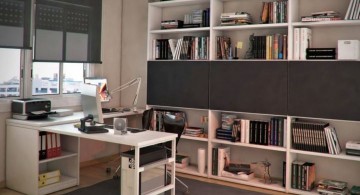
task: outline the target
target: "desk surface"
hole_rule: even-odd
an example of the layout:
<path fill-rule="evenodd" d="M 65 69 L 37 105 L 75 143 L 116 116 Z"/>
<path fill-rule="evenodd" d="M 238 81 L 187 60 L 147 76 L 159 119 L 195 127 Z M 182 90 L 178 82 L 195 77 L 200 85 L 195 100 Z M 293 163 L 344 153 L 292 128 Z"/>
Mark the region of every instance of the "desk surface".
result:
<path fill-rule="evenodd" d="M 177 134 L 169 133 L 154 131 L 145 131 L 137 133 L 133 133 L 129 132 L 124 135 L 115 135 L 113 129 L 108 129 L 109 131 L 108 133 L 88 134 L 82 132 L 75 128 L 73 124 L 64 124 L 62 125 L 49 126 L 40 128 L 40 131 L 44 131 L 62 134 L 81 138 L 85 138 L 94 140 L 126 145 L 133 146 L 143 147 L 156 144 L 162 142 L 170 141 L 178 136 Z"/>
<path fill-rule="evenodd" d="M 80 118 L 83 118 L 84 116 L 83 112 L 74 112 L 74 114 L 69 116 L 61 117 L 53 117 L 49 116 L 49 117 L 45 119 L 33 120 L 26 120 L 12 119 L 8 119 L 6 120 L 7 124 L 30 126 L 37 127 L 41 127 L 57 125 L 69 123 L 74 123 L 79 122 Z M 142 109 L 138 109 L 137 113 L 132 111 L 124 112 L 117 112 L 105 113 L 103 114 L 103 118 L 104 118 L 124 117 L 129 116 L 136 115 L 144 113 Z"/>

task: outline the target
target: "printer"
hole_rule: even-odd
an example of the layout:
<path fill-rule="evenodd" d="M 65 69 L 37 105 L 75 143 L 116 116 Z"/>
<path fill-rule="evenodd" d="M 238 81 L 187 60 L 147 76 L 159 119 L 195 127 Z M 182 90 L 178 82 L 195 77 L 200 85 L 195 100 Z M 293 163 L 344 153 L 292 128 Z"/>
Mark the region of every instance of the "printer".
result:
<path fill-rule="evenodd" d="M 11 106 L 12 114 L 13 118 L 18 119 L 26 120 L 39 119 L 47 118 L 48 116 L 51 112 L 51 101 L 43 98 L 26 98 L 22 99 L 18 99 L 12 100 Z"/>

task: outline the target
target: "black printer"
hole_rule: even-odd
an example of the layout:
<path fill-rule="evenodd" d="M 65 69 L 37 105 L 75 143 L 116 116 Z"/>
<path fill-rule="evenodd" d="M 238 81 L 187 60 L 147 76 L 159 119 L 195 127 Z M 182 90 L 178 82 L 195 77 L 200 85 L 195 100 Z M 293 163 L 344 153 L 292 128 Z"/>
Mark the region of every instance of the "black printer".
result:
<path fill-rule="evenodd" d="M 11 108 L 12 112 L 13 118 L 18 119 L 26 120 L 39 119 L 47 118 L 48 116 L 51 112 L 51 101 L 43 98 L 26 98 L 22 99 L 18 99 L 12 100 Z"/>

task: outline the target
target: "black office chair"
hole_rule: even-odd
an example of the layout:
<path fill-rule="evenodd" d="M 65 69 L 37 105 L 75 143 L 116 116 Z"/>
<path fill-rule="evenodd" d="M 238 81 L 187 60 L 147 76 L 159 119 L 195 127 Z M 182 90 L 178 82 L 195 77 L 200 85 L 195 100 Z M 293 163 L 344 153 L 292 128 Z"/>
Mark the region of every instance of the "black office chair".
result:
<path fill-rule="evenodd" d="M 163 125 L 165 132 L 178 134 L 177 135 L 176 142 L 176 152 L 177 150 L 177 146 L 183 132 L 185 128 L 186 120 L 182 112 L 168 113 L 166 112 L 163 116 Z M 170 157 L 171 157 L 172 146 L 170 141 L 165 143 L 165 147 L 167 150 L 167 156 Z M 186 194 L 189 194 L 189 189 L 187 185 L 182 181 L 176 177 L 175 178 L 176 180 L 183 185 L 186 189 Z M 165 167 L 166 172 L 170 177 L 171 175 L 172 174 L 168 171 L 167 171 Z"/>

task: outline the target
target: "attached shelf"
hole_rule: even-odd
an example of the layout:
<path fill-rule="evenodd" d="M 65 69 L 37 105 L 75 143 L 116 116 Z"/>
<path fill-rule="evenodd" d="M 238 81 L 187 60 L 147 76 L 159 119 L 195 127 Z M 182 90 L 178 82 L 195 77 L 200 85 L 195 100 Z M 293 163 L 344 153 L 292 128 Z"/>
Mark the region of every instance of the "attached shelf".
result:
<path fill-rule="evenodd" d="M 323 153 L 316 152 L 306 151 L 292 149 L 291 148 L 290 153 L 301 154 L 316 156 L 331 158 L 347 160 L 356 161 L 360 161 L 360 156 L 358 156 L 346 155 L 345 151 L 342 151 L 340 154 L 336 155 L 331 154 Z"/>
<path fill-rule="evenodd" d="M 78 179 L 74 177 L 64 176 L 66 175 L 61 175 L 60 180 L 61 181 L 53 184 L 52 184 L 44 186 L 39 188 L 39 194 L 41 195 L 48 194 L 61 190 L 72 187 L 78 185 Z"/>
<path fill-rule="evenodd" d="M 188 165 L 187 167 L 183 168 L 176 168 L 176 172 L 188 174 L 193 175 L 205 177 L 207 177 L 207 169 L 205 169 L 205 173 L 200 173 L 199 174 L 198 169 L 196 165 Z"/>
<path fill-rule="evenodd" d="M 304 27 L 302 26 L 311 27 L 327 27 L 344 26 L 360 26 L 360 20 L 339 20 L 337 21 L 328 21 L 310 22 L 298 22 L 292 23 L 293 27 Z"/>
<path fill-rule="evenodd" d="M 277 23 L 273 24 L 257 24 L 243 25 L 225 26 L 218 26 L 211 28 L 214 30 L 218 30 L 227 31 L 236 30 L 253 29 L 266 29 L 273 28 L 271 29 L 278 28 L 286 28 L 288 27 L 288 23 Z"/>
<path fill-rule="evenodd" d="M 246 147 L 251 148 L 255 148 L 267 150 L 277 151 L 286 152 L 286 148 L 278 146 L 264 145 L 250 144 L 246 143 L 234 142 L 227 141 L 227 140 L 214 139 L 210 142 L 221 144 L 231 145 L 238 146 Z"/>
<path fill-rule="evenodd" d="M 192 140 L 199 141 L 207 142 L 208 140 L 208 138 L 198 137 L 188 136 L 186 135 L 182 135 L 181 138 L 182 139 Z"/>
<path fill-rule="evenodd" d="M 179 33 L 196 32 L 205 32 L 210 30 L 210 28 L 208 27 L 201 27 L 197 28 L 187 28 L 171 29 L 156 30 L 152 30 L 148 32 L 151 34 L 166 34 Z"/>
<path fill-rule="evenodd" d="M 306 191 L 297 189 L 289 188 L 291 189 L 287 192 L 295 194 L 308 195 L 316 195 L 320 194 L 315 190 L 317 189 L 315 189 L 311 191 Z"/>
<path fill-rule="evenodd" d="M 268 189 L 278 191 L 285 192 L 285 187 L 282 186 L 282 181 L 278 180 L 274 180 L 276 181 L 276 183 L 268 184 L 263 183 L 260 178 L 255 178 L 248 181 L 243 180 L 235 179 L 219 176 L 210 175 L 211 178 L 217 179 L 230 182 L 236 183 L 253 186 L 256 187 Z"/>
<path fill-rule="evenodd" d="M 168 158 L 166 159 L 160 160 L 146 164 L 146 165 L 139 167 L 139 172 L 143 172 L 143 171 L 147 170 L 163 165 L 173 162 L 175 162 L 175 158 Z"/>
<path fill-rule="evenodd" d="M 39 161 L 40 164 L 45 163 L 51 162 L 52 161 L 56 161 L 62 159 L 73 157 L 78 156 L 78 153 L 65 151 L 62 151 L 61 156 L 56 157 L 52 158 L 50 158 L 42 160 Z"/>
<path fill-rule="evenodd" d="M 170 1 L 156 2 L 149 3 L 150 6 L 159 7 L 167 7 L 184 6 L 195 5 L 205 3 L 210 3 L 210 0 L 178 0 L 174 1 Z"/>

